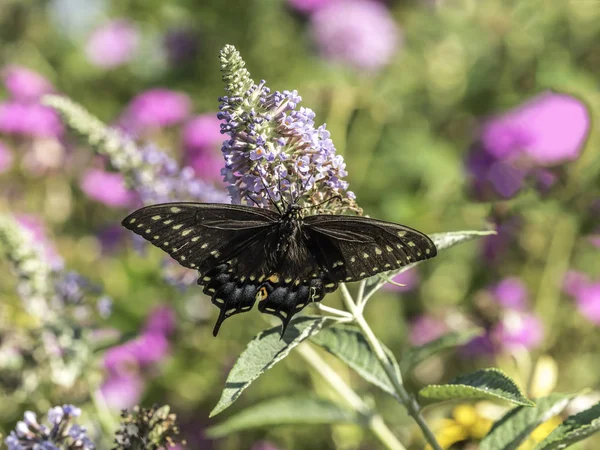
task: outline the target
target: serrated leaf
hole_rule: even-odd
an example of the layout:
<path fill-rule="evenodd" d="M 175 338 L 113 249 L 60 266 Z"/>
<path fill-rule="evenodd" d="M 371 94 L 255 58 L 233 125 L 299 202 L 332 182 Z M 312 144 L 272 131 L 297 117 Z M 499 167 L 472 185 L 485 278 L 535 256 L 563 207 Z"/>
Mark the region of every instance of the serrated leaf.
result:
<path fill-rule="evenodd" d="M 311 342 L 315 343 L 340 359 L 367 381 L 377 386 L 392 395 L 397 397 L 395 390 L 385 371 L 362 334 L 359 329 L 353 326 L 336 325 L 323 330 L 318 334 L 311 338 Z M 389 359 L 393 366 L 398 370 L 398 365 L 393 354 L 388 348 L 381 344 Z"/>
<path fill-rule="evenodd" d="M 315 397 L 310 394 L 300 396 L 286 397 L 267 401 L 248 408 L 217 425 L 206 430 L 207 436 L 214 438 L 223 436 L 239 431 L 252 428 L 290 424 L 297 425 L 335 424 L 344 423 L 359 423 L 361 419 L 356 412 L 325 399 Z"/>
<path fill-rule="evenodd" d="M 535 404 L 527 399 L 513 380 L 501 371 L 497 369 L 484 369 L 465 375 L 461 375 L 449 383 L 444 385 L 430 385 L 423 388 L 419 391 L 419 396 L 428 403 L 451 400 L 478 400 L 482 399 L 493 400 L 504 400 L 518 405 L 527 406 L 532 406 Z"/>
<path fill-rule="evenodd" d="M 230 406 L 253 381 L 288 355 L 292 349 L 310 337 L 318 333 L 327 322 L 333 323 L 333 319 L 325 317 L 302 316 L 291 321 L 284 336 L 280 337 L 281 326 L 277 326 L 262 332 L 253 339 L 239 357 L 228 375 L 225 387 L 217 404 L 211 412 L 209 417 L 216 415 Z"/>
<path fill-rule="evenodd" d="M 563 449 L 568 447 L 575 443 L 588 437 L 600 430 L 600 403 L 597 404 L 588 409 L 576 414 L 570 416 L 540 443 L 536 446 L 534 450 L 548 450 Z"/>
<path fill-rule="evenodd" d="M 436 246 L 438 253 L 442 250 L 447 249 L 461 243 L 470 241 L 476 238 L 496 234 L 496 231 L 471 231 L 463 231 L 429 234 L 429 236 L 433 241 Z M 378 276 L 367 279 L 364 292 L 364 297 L 368 298 L 382 286 L 387 282 Z M 388 278 L 393 278 L 398 274 L 410 269 L 424 261 L 418 261 L 403 267 L 397 270 L 386 273 Z"/>
<path fill-rule="evenodd" d="M 435 354 L 447 349 L 450 349 L 467 343 L 473 339 L 473 338 L 482 334 L 483 330 L 479 328 L 474 328 L 468 330 L 457 332 L 451 332 L 439 338 L 424 345 L 410 349 L 403 357 L 401 361 L 401 365 L 403 371 L 412 369 L 419 363 Z"/>
<path fill-rule="evenodd" d="M 539 425 L 562 411 L 567 405 L 574 395 L 557 394 L 553 394 L 537 400 L 535 407 L 517 407 L 511 410 L 495 423 L 491 430 L 480 443 L 480 450 L 508 450 L 517 449 Z"/>

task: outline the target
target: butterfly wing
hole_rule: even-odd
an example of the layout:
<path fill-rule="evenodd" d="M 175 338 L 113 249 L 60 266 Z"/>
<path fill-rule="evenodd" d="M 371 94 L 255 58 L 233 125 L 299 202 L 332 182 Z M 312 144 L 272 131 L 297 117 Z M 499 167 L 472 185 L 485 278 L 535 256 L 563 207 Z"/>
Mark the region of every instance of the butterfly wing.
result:
<path fill-rule="evenodd" d="M 423 233 L 403 225 L 359 216 L 323 215 L 315 215 L 304 218 L 304 226 L 306 233 L 319 249 L 320 263 L 331 279 L 341 282 L 357 281 L 380 273 L 394 270 L 414 262 L 434 257 L 437 253 L 436 247 L 431 239 Z"/>
<path fill-rule="evenodd" d="M 257 291 L 264 278 L 270 271 L 265 253 L 265 245 L 277 237 L 274 229 L 279 218 L 278 214 L 269 210 L 236 205 L 193 203 L 169 203 L 144 207 L 127 216 L 122 223 L 125 227 L 148 240 L 154 245 L 162 249 L 183 266 L 200 271 L 199 284 L 205 287 L 203 292 L 211 296 L 211 300 L 221 311 L 213 332 L 216 335 L 223 321 L 232 315 L 250 310 L 254 304 Z"/>

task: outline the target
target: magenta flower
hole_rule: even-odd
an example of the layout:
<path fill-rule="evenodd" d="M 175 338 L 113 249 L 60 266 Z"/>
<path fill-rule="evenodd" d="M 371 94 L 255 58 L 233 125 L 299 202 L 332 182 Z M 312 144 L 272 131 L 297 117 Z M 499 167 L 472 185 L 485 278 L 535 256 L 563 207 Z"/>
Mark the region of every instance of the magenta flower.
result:
<path fill-rule="evenodd" d="M 15 135 L 44 138 L 53 137 L 60 137 L 63 132 L 63 126 L 58 116 L 54 110 L 38 104 L 29 104 L 14 102 L 0 103 L 0 133 Z"/>
<path fill-rule="evenodd" d="M 8 172 L 11 168 L 13 163 L 13 154 L 11 150 L 0 141 L 0 173 Z"/>
<path fill-rule="evenodd" d="M 119 19 L 110 22 L 98 28 L 92 33 L 87 42 L 85 52 L 89 61 L 96 66 L 106 69 L 117 67 L 130 61 L 133 57 L 138 47 L 139 39 L 138 32 L 135 26 L 123 19 Z"/>
<path fill-rule="evenodd" d="M 144 333 L 155 334 L 166 336 L 170 336 L 175 331 L 176 321 L 175 313 L 171 307 L 167 306 L 160 306 L 153 309 L 149 316 L 143 329 Z"/>
<path fill-rule="evenodd" d="M 14 100 L 21 102 L 34 102 L 38 100 L 45 94 L 52 93 L 54 89 L 50 82 L 38 73 L 18 65 L 9 65 L 2 70 L 2 76 L 4 84 L 9 93 Z"/>
<path fill-rule="evenodd" d="M 598 248 L 600 248 L 600 230 L 598 230 L 588 237 L 589 242 L 594 246 Z"/>
<path fill-rule="evenodd" d="M 498 303 L 505 308 L 523 311 L 527 305 L 528 292 L 526 287 L 522 281 L 514 276 L 510 278 L 506 278 L 498 283 L 491 289 L 491 293 Z"/>
<path fill-rule="evenodd" d="M 98 169 L 91 169 L 85 173 L 81 181 L 80 186 L 83 192 L 89 197 L 106 205 L 116 207 L 126 207 L 134 204 L 137 197 L 133 192 L 128 190 L 125 186 L 124 180 L 122 175 L 118 173 L 108 172 Z"/>
<path fill-rule="evenodd" d="M 600 282 L 595 283 L 591 283 L 581 287 L 578 291 L 575 299 L 578 311 L 588 320 L 596 325 L 600 325 Z"/>
<path fill-rule="evenodd" d="M 416 268 L 411 269 L 407 270 L 400 273 L 394 277 L 392 277 L 392 280 L 397 283 L 404 284 L 404 287 L 397 286 L 389 283 L 387 283 L 382 287 L 386 290 L 390 291 L 403 292 L 407 292 L 412 290 L 416 288 L 419 282 L 419 274 Z"/>
<path fill-rule="evenodd" d="M 585 274 L 581 272 L 573 270 L 569 270 L 565 275 L 563 281 L 563 291 L 569 295 L 573 297 L 577 297 L 582 289 L 586 287 L 590 284 L 589 277 Z"/>
<path fill-rule="evenodd" d="M 195 117 L 186 123 L 182 133 L 182 138 L 185 155 L 185 165 L 192 167 L 198 176 L 208 179 L 222 181 L 221 170 L 225 163 L 223 156 L 220 150 L 223 142 L 224 138 L 220 131 L 220 127 L 221 121 L 217 119 L 215 114 L 203 114 Z"/>
<path fill-rule="evenodd" d="M 584 103 L 574 97 L 560 93 L 548 92 L 532 99 L 515 109 L 487 121 L 482 130 L 481 139 L 484 149 L 489 153 L 499 158 L 517 157 L 522 155 L 540 165 L 551 165 L 573 160 L 578 158 L 589 132 L 590 122 L 589 113 Z"/>
<path fill-rule="evenodd" d="M 448 332 L 448 327 L 442 319 L 429 315 L 422 315 L 414 318 L 410 323 L 409 340 L 413 346 L 421 346 L 429 342 L 439 338 Z"/>
<path fill-rule="evenodd" d="M 508 310 L 500 322 L 495 325 L 491 332 L 492 339 L 502 348 L 509 351 L 524 348 L 528 350 L 534 349 L 540 345 L 544 336 L 543 326 L 538 317 L 533 314 Z"/>
<path fill-rule="evenodd" d="M 307 13 L 305 14 L 313 13 L 319 9 L 332 3 L 338 0 L 288 0 L 288 4 L 294 9 L 302 13 Z"/>
<path fill-rule="evenodd" d="M 127 374 L 111 374 L 104 382 L 100 388 L 100 392 L 108 407 L 114 410 L 118 410 L 127 409 L 132 407 L 139 403 L 144 390 L 144 380 L 136 373 L 131 373 Z"/>
<path fill-rule="evenodd" d="M 161 88 L 156 88 L 144 92 L 138 95 L 131 101 L 123 115 L 119 121 L 120 125 L 127 131 L 134 134 L 138 134 L 148 129 L 164 127 L 174 125 L 183 121 L 189 116 L 191 105 L 189 97 L 185 94 Z"/>
<path fill-rule="evenodd" d="M 339 62 L 364 70 L 371 71 L 379 69 L 388 64 L 396 52 L 401 42 L 401 34 L 399 29 L 386 6 L 373 0 L 347 0 L 330 2 L 317 9 L 311 17 L 311 32 L 321 54 L 324 58 Z"/>

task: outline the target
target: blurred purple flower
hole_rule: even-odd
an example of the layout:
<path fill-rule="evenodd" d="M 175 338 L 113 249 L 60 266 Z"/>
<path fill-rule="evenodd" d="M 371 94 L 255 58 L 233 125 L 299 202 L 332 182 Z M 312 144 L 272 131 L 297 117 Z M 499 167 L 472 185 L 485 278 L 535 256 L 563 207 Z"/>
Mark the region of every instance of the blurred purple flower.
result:
<path fill-rule="evenodd" d="M 144 327 L 144 333 L 157 334 L 169 336 L 175 331 L 176 321 L 175 313 L 171 307 L 167 306 L 158 306 L 152 310 L 148 318 Z"/>
<path fill-rule="evenodd" d="M 222 181 L 221 170 L 225 163 L 223 156 L 220 149 L 223 142 L 224 138 L 220 131 L 220 127 L 221 121 L 213 114 L 204 114 L 195 117 L 186 123 L 182 133 L 183 146 L 185 151 L 185 165 L 192 167 L 197 175 L 203 178 L 218 181 Z"/>
<path fill-rule="evenodd" d="M 404 287 L 397 286 L 390 283 L 384 284 L 383 289 L 390 291 L 403 292 L 407 292 L 415 289 L 419 282 L 419 274 L 417 268 L 411 268 L 413 269 L 406 270 L 391 278 L 396 283 L 404 284 Z"/>
<path fill-rule="evenodd" d="M 551 165 L 576 159 L 579 155 L 585 142 L 590 126 L 590 120 L 587 108 L 580 100 L 566 94 L 547 92 L 528 101 L 519 107 L 487 121 L 482 130 L 481 139 L 483 147 L 487 152 L 501 159 L 517 156 L 523 154 L 536 163 L 542 165 Z"/>
<path fill-rule="evenodd" d="M 107 69 L 113 68 L 124 64 L 130 61 L 133 57 L 138 47 L 139 40 L 138 31 L 134 25 L 124 19 L 118 19 L 105 24 L 93 31 L 86 44 L 85 52 L 89 61 L 96 66 Z"/>
<path fill-rule="evenodd" d="M 106 227 L 97 232 L 97 237 L 101 245 L 103 253 L 109 253 L 120 248 L 120 245 L 125 237 L 126 236 L 125 231 L 121 225 L 117 224 L 113 224 Z"/>
<path fill-rule="evenodd" d="M 63 126 L 56 112 L 52 109 L 39 104 L 27 104 L 10 101 L 11 102 L 0 103 L 0 133 L 43 138 L 50 137 L 60 137 L 63 132 Z"/>
<path fill-rule="evenodd" d="M 120 173 L 108 172 L 98 169 L 91 169 L 86 172 L 82 178 L 80 185 L 83 192 L 89 197 L 106 205 L 116 207 L 125 207 L 130 206 L 135 203 L 137 197 L 133 192 L 126 189 L 123 176 Z"/>
<path fill-rule="evenodd" d="M 413 346 L 421 346 L 442 336 L 448 332 L 448 327 L 442 319 L 429 315 L 420 315 L 413 319 L 410 324 L 409 339 Z"/>
<path fill-rule="evenodd" d="M 596 325 L 600 325 L 600 282 L 593 283 L 580 287 L 575 298 L 577 307 L 580 313 L 588 320 Z"/>
<path fill-rule="evenodd" d="M 467 359 L 477 357 L 493 355 L 495 351 L 495 347 L 493 343 L 489 333 L 482 334 L 484 335 L 477 336 L 470 341 L 466 344 L 460 347 L 458 353 L 462 358 Z"/>
<path fill-rule="evenodd" d="M 588 237 L 590 243 L 594 246 L 598 248 L 600 248 L 600 230 L 598 230 Z M 0 159 L 1 161 L 1 156 Z M 0 165 L 1 167 L 1 162 Z M 1 172 L 1 168 L 0 170 Z"/>
<path fill-rule="evenodd" d="M 495 325 L 491 332 L 492 339 L 502 348 L 509 351 L 523 347 L 529 350 L 536 348 L 541 344 L 544 336 L 543 326 L 539 318 L 535 315 L 531 313 L 524 313 L 511 310 L 507 310 L 500 322 Z"/>
<path fill-rule="evenodd" d="M 581 272 L 573 270 L 569 270 L 565 275 L 563 281 L 563 291 L 572 297 L 576 297 L 582 289 L 586 287 L 590 284 L 589 277 L 585 274 Z"/>
<path fill-rule="evenodd" d="M 189 98 L 186 94 L 162 88 L 154 88 L 146 91 L 136 96 L 129 104 L 118 123 L 129 133 L 138 134 L 146 130 L 174 125 L 183 121 L 189 116 L 191 106 L 191 102 Z"/>
<path fill-rule="evenodd" d="M 347 0 L 330 2 L 317 9 L 311 17 L 311 32 L 321 54 L 325 58 L 344 63 L 357 68 L 370 71 L 379 69 L 389 63 L 396 52 L 401 42 L 401 34 L 398 27 L 386 6 L 373 0 Z"/>
<path fill-rule="evenodd" d="M 576 159 L 582 150 L 589 130 L 590 120 L 588 112 L 584 104 L 576 98 L 563 94 L 548 92 L 531 99 L 520 106 L 502 115 L 490 118 L 483 124 L 478 144 L 473 147 L 466 160 L 466 167 L 470 175 L 473 190 L 480 199 L 487 199 L 497 194 L 505 198 L 513 197 L 523 186 L 526 178 L 533 178 L 539 191 L 546 192 L 554 183 L 557 177 L 543 166 L 550 166 Z"/>
<path fill-rule="evenodd" d="M 128 409 L 138 404 L 144 389 L 144 381 L 137 373 L 117 374 L 114 373 L 109 375 L 100 388 L 100 392 L 106 403 L 111 409 L 116 410 Z"/>
<path fill-rule="evenodd" d="M 318 9 L 330 4 L 338 0 L 288 0 L 288 4 L 294 9 L 302 13 L 313 13 L 318 10 Z"/>
<path fill-rule="evenodd" d="M 521 226 L 522 219 L 515 216 L 498 222 L 495 229 L 497 234 L 484 237 L 482 240 L 482 257 L 489 263 L 498 263 L 511 245 Z"/>
<path fill-rule="evenodd" d="M 196 58 L 198 51 L 198 37 L 193 30 L 185 29 L 174 29 L 167 32 L 164 38 L 163 44 L 166 50 L 167 57 L 170 64 L 175 66 L 187 63 L 192 61 Z"/>
<path fill-rule="evenodd" d="M 505 308 L 523 311 L 527 305 L 528 290 L 522 281 L 514 276 L 510 278 L 506 278 L 490 289 L 491 293 L 498 303 Z"/>
<path fill-rule="evenodd" d="M 43 255 L 47 262 L 55 269 L 61 268 L 63 264 L 63 260 L 53 242 L 48 237 L 46 226 L 40 218 L 33 215 L 21 214 L 15 217 L 17 221 L 23 228 L 29 232 L 32 240 L 35 245 L 43 250 Z"/>
<path fill-rule="evenodd" d="M 0 141 L 0 173 L 6 172 L 10 170 L 12 166 L 13 162 L 13 154 L 11 150 Z"/>
<path fill-rule="evenodd" d="M 2 76 L 4 84 L 10 94 L 12 99 L 21 102 L 34 102 L 38 100 L 45 94 L 52 93 L 54 89 L 50 82 L 38 73 L 24 67 L 17 65 L 9 65 L 2 70 Z"/>

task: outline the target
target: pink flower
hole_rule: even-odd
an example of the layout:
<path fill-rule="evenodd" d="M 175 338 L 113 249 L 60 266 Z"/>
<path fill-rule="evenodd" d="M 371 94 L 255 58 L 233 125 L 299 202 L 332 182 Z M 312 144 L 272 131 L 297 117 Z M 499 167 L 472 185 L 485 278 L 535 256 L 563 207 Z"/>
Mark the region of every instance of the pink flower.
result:
<path fill-rule="evenodd" d="M 49 239 L 46 227 L 43 221 L 38 216 L 23 214 L 16 216 L 17 222 L 29 233 L 34 244 L 40 247 L 45 258 L 50 265 L 56 268 L 62 267 L 63 263 L 63 259 L 59 254 L 53 242 Z"/>
<path fill-rule="evenodd" d="M 140 133 L 148 129 L 164 127 L 174 125 L 183 121 L 189 116 L 191 105 L 189 97 L 185 94 L 161 88 L 156 88 L 144 92 L 138 95 L 131 101 L 119 122 L 122 127 L 127 131 L 135 134 Z"/>
<path fill-rule="evenodd" d="M 391 279 L 397 283 L 404 284 L 404 287 L 397 286 L 390 283 L 387 283 L 382 287 L 386 290 L 390 291 L 403 292 L 407 292 L 412 290 L 416 288 L 419 282 L 419 274 L 417 269 L 413 268 L 402 272 Z"/>
<path fill-rule="evenodd" d="M 11 150 L 0 141 L 0 173 L 8 172 L 11 168 L 13 163 L 13 154 Z"/>
<path fill-rule="evenodd" d="M 302 13 L 313 13 L 319 9 L 332 3 L 338 0 L 288 0 L 288 4 L 293 8 L 298 11 Z"/>
<path fill-rule="evenodd" d="M 2 74 L 3 81 L 12 98 L 20 102 L 33 102 L 38 100 L 44 95 L 54 91 L 53 87 L 50 82 L 38 73 L 18 65 L 9 65 L 3 69 Z"/>
<path fill-rule="evenodd" d="M 122 174 L 109 172 L 98 169 L 92 169 L 84 174 L 80 184 L 82 191 L 89 197 L 106 205 L 116 207 L 126 207 L 132 205 L 136 199 L 135 193 L 126 189 Z"/>
<path fill-rule="evenodd" d="M 330 2 L 316 10 L 310 20 L 311 32 L 321 54 L 324 58 L 350 65 L 362 70 L 373 71 L 379 69 L 388 64 L 396 52 L 401 41 L 401 34 L 398 27 L 386 6 L 373 0 L 347 0 Z"/>
<path fill-rule="evenodd" d="M 197 175 L 203 178 L 222 182 L 221 169 L 224 165 L 224 159 L 221 150 L 221 146 L 224 140 L 223 136 L 220 132 L 220 127 L 221 121 L 217 119 L 215 114 L 203 114 L 195 117 L 186 123 L 182 133 L 183 146 L 185 151 L 185 163 L 194 169 Z"/>
<path fill-rule="evenodd" d="M 169 336 L 175 331 L 176 321 L 175 313 L 171 307 L 167 306 L 158 306 L 152 310 L 148 318 L 144 327 L 144 332 L 152 334 L 160 334 L 165 336 Z"/>
<path fill-rule="evenodd" d="M 491 290 L 493 296 L 500 305 L 506 308 L 522 311 L 526 308 L 528 295 L 527 288 L 521 280 L 515 277 L 506 278 L 494 286 Z"/>
<path fill-rule="evenodd" d="M 58 116 L 55 111 L 40 104 L 29 104 L 14 102 L 7 102 L 0 105 L 0 133 L 43 138 L 50 137 L 60 137 L 63 132 L 63 126 Z"/>
<path fill-rule="evenodd" d="M 448 332 L 448 327 L 443 320 L 429 315 L 421 315 L 413 319 L 410 324 L 409 339 L 413 346 L 422 346 L 429 342 L 439 338 Z"/>
<path fill-rule="evenodd" d="M 498 158 L 515 157 L 519 155 L 524 155 L 539 165 L 551 165 L 573 160 L 578 157 L 584 145 L 590 126 L 590 120 L 589 113 L 584 103 L 574 97 L 560 93 L 548 92 L 532 99 L 515 109 L 487 121 L 483 128 L 481 138 L 484 149 Z"/>
<path fill-rule="evenodd" d="M 124 64 L 130 61 L 133 57 L 138 47 L 139 36 L 136 27 L 124 19 L 119 19 L 110 22 L 98 28 L 92 33 L 87 42 L 85 51 L 88 59 L 91 63 L 99 67 L 107 69 L 113 68 Z"/>
<path fill-rule="evenodd" d="M 139 403 L 144 389 L 144 380 L 136 373 L 130 373 L 126 374 L 111 374 L 104 382 L 100 388 L 100 392 L 109 408 L 116 410 L 128 409 Z"/>
<path fill-rule="evenodd" d="M 580 288 L 575 298 L 578 311 L 588 320 L 596 325 L 600 325 L 600 282 L 595 283 L 591 283 Z"/>
<path fill-rule="evenodd" d="M 543 340 L 544 334 L 543 326 L 538 317 L 533 314 L 519 312 L 512 310 L 508 310 L 502 319 L 491 331 L 491 336 L 493 340 L 506 350 L 514 350 L 520 348 L 524 348 L 530 350 L 539 346 Z"/>
<path fill-rule="evenodd" d="M 577 297 L 583 288 L 586 288 L 590 283 L 588 275 L 584 273 L 577 271 L 573 270 L 569 270 L 565 275 L 563 281 L 563 291 L 569 295 L 573 297 Z"/>

